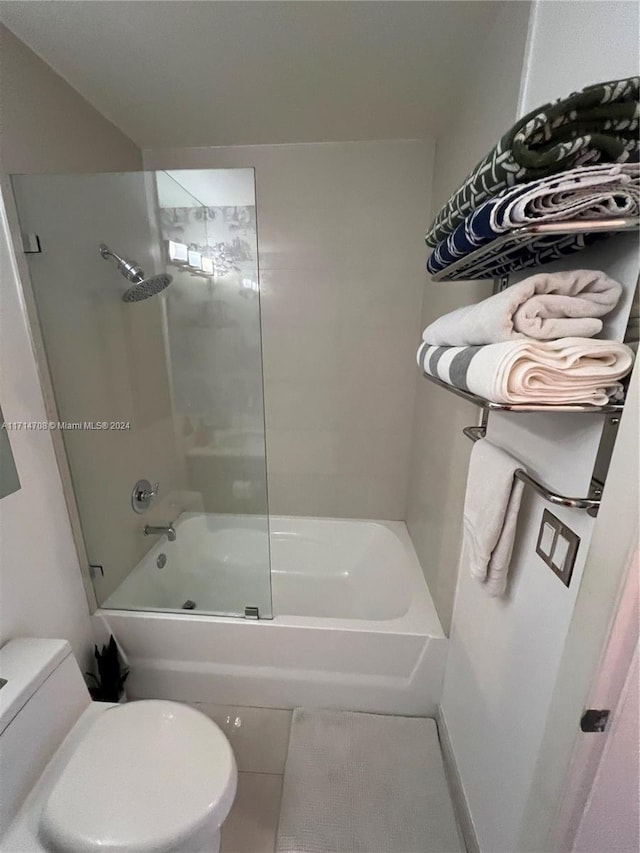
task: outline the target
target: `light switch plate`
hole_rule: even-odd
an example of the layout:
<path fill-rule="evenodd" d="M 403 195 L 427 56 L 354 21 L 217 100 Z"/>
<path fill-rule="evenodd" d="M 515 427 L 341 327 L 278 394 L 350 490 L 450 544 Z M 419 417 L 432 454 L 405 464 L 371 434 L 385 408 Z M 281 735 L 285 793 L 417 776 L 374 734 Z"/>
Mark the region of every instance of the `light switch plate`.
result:
<path fill-rule="evenodd" d="M 557 535 L 557 531 L 555 527 L 547 522 L 543 522 L 539 536 L 537 547 L 540 554 L 545 558 L 550 557 L 554 550 L 554 546 L 556 542 Z"/>
<path fill-rule="evenodd" d="M 559 533 L 554 547 L 552 561 L 552 567 L 558 572 L 562 572 L 566 563 L 570 551 L 571 545 L 570 541 L 566 537 Z"/>
<path fill-rule="evenodd" d="M 546 508 L 543 513 L 536 548 L 536 552 L 567 587 L 569 586 L 580 539 L 574 532 L 548 510 Z"/>

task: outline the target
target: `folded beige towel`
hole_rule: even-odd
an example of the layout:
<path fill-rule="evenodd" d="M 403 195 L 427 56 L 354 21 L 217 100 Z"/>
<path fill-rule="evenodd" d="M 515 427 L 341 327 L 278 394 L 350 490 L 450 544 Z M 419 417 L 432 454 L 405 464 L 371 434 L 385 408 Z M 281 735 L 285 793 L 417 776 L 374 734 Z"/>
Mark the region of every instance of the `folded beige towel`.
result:
<path fill-rule="evenodd" d="M 489 595 L 503 596 L 507 586 L 507 578 L 516 532 L 518 515 L 524 484 L 514 477 L 515 471 L 523 467 L 520 462 L 486 439 L 481 439 L 474 444 L 469 465 L 463 520 L 465 552 L 467 553 L 472 576 L 483 582 Z"/>
<path fill-rule="evenodd" d="M 622 387 L 619 380 L 630 372 L 635 354 L 628 346 L 617 342 L 591 338 L 568 338 L 550 341 L 539 341 L 526 338 L 483 346 L 453 347 L 432 346 L 423 342 L 418 351 L 417 362 L 426 373 L 456 387 L 497 403 L 516 405 L 565 405 L 586 404 L 601 406 L 621 395 Z"/>
<path fill-rule="evenodd" d="M 593 270 L 573 270 L 565 272 L 536 274 L 476 304 L 460 308 L 441 317 L 428 326 L 423 333 L 423 341 L 432 345 L 449 346 L 485 345 L 529 337 L 538 340 L 550 340 L 565 337 L 590 337 L 599 333 L 603 325 L 599 318 L 609 313 L 616 305 L 622 292 L 622 286 L 602 272 Z"/>

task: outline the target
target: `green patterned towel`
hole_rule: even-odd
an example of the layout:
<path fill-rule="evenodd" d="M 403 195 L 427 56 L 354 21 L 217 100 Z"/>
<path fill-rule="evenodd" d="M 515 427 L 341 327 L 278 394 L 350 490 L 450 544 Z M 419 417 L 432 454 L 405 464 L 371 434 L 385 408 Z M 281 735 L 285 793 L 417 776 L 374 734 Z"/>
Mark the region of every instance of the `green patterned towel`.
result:
<path fill-rule="evenodd" d="M 640 142 L 638 134 L 640 110 L 639 103 L 640 77 L 596 84 L 532 111 L 517 122 L 471 172 L 437 215 L 426 236 L 428 246 L 435 246 L 444 239 L 481 203 L 506 188 L 576 167 L 604 162 L 638 161 L 640 153 Z"/>

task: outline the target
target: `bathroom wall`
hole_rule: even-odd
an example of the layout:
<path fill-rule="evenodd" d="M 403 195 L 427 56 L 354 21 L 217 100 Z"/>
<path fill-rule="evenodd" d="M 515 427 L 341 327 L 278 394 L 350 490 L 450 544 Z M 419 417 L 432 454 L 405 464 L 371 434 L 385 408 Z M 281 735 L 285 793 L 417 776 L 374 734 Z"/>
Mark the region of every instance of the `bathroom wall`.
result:
<path fill-rule="evenodd" d="M 20 430 L 10 432 L 9 437 L 21 485 L 20 489 L 0 500 L 0 646 L 15 636 L 39 636 L 62 637 L 69 640 L 80 660 L 87 662 L 91 639 L 88 605 L 84 590 L 50 435 L 46 432 Z M 47 417 L 15 266 L 9 244 L 5 209 L 2 203 L 0 243 L 1 278 L 0 351 L 0 390 L 4 417 L 8 421 L 46 421 Z"/>
<path fill-rule="evenodd" d="M 453 609 L 462 523 L 462 510 L 470 444 L 462 435 L 462 428 L 477 421 L 477 411 L 474 407 L 436 387 L 415 370 L 416 396 L 406 521 L 444 629 L 448 634 Z M 432 216 L 436 213 L 474 165 L 496 141 L 497 135 L 512 124 L 515 119 L 527 30 L 530 3 L 509 3 L 500 12 L 486 40 L 477 50 L 475 74 L 471 78 L 456 120 L 436 142 L 434 168 Z M 423 298 L 421 329 L 441 314 L 483 298 L 491 292 L 491 282 L 466 282 L 432 283 L 427 277 Z"/>
<path fill-rule="evenodd" d="M 543 808 L 538 795 L 538 840 L 522 828 L 545 730 L 551 725 L 550 707 L 594 526 L 599 523 L 583 512 L 556 507 L 553 512 L 582 537 L 571 586 L 567 589 L 535 554 L 535 543 L 543 509 L 547 506 L 538 496 L 526 491 L 510 573 L 510 588 L 506 599 L 491 599 L 471 577 L 463 555 L 453 619 L 442 709 L 482 853 L 546 849 L 539 845 L 554 811 L 553 798 Z M 638 20 L 632 3 L 535 3 L 523 76 L 523 88 L 518 110 L 521 115 L 543 102 L 589 84 L 635 73 L 638 66 Z M 498 413 L 491 416 L 488 436 L 512 452 L 542 479 L 565 494 L 583 494 L 587 491 L 603 419 L 599 416 L 553 415 L 512 416 Z M 601 268 L 625 285 L 624 303 L 605 327 L 605 335 L 620 339 L 639 270 L 636 238 L 630 234 L 584 252 L 557 267 Z M 599 570 L 609 570 L 604 561 Z"/>
<path fill-rule="evenodd" d="M 404 519 L 408 476 L 410 436 L 415 390 L 415 347 L 419 331 L 425 256 L 424 229 L 429 215 L 433 145 L 429 140 L 308 144 L 145 151 L 146 169 L 252 167 L 256 168 L 269 505 L 274 514 Z"/>
<path fill-rule="evenodd" d="M 62 78 L 2 24 L 0 24 L 0 71 L 2 83 L 0 94 L 2 121 L 0 159 L 2 169 L 7 173 L 42 173 L 134 170 L 141 168 L 141 153 L 136 144 L 105 118 Z"/>
<path fill-rule="evenodd" d="M 91 641 L 89 611 L 51 439 L 49 432 L 21 431 L 10 434 L 11 443 L 22 488 L 0 501 L 0 645 L 16 635 L 67 637 L 81 663 L 88 664 Z M 140 153 L 136 146 L 113 126 L 6 29 L 0 25 L 0 38 L 2 87 L 0 91 L 0 137 L 3 171 L 44 172 L 91 170 L 122 170 L 140 168 Z M 0 280 L 0 400 L 6 421 L 41 421 L 48 420 L 23 296 L 10 246 L 3 203 L 0 242 L 1 273 Z"/>

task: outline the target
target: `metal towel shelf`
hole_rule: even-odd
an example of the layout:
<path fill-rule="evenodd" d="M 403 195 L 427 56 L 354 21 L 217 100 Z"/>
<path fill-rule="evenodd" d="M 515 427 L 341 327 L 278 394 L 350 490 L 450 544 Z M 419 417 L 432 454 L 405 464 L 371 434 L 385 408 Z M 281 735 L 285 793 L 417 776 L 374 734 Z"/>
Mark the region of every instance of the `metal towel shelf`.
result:
<path fill-rule="evenodd" d="M 610 414 L 621 413 L 624 407 L 624 403 L 611 402 L 605 405 L 599 406 L 587 404 L 568 404 L 564 405 L 546 404 L 509 404 L 497 403 L 451 385 L 423 371 L 424 377 L 436 385 L 488 411 L 507 411 L 515 413 L 547 412 L 545 413 L 560 412 L 597 414 Z"/>
<path fill-rule="evenodd" d="M 574 508 L 585 509 L 592 514 L 596 514 L 600 504 L 601 489 L 597 487 L 593 489 L 594 497 L 580 498 L 563 496 L 552 491 L 532 477 L 523 469 L 516 469 L 514 476 L 533 489 L 546 500 L 553 504 Z M 463 429 L 463 434 L 474 442 L 486 436 L 486 426 L 470 426 Z"/>

